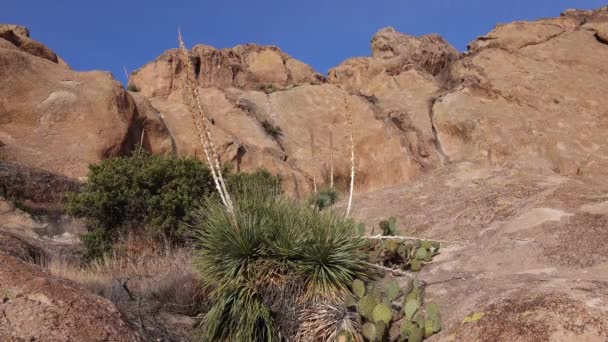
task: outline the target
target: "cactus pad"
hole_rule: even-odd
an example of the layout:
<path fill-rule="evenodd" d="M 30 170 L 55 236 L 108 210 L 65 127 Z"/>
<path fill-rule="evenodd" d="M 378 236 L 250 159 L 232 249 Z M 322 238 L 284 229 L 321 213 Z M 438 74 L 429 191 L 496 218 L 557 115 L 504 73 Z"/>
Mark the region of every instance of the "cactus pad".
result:
<path fill-rule="evenodd" d="M 365 338 L 366 338 L 369 340 L 374 341 L 376 338 L 376 329 L 374 324 L 367 322 L 369 323 L 365 323 L 362 328 L 362 332 Z"/>
<path fill-rule="evenodd" d="M 369 295 L 367 295 L 360 299 L 360 300 L 358 304 L 358 313 L 362 316 L 366 318 L 371 320 L 374 307 L 377 304 L 373 296 Z"/>
<path fill-rule="evenodd" d="M 352 342 L 353 340 L 352 335 L 350 332 L 343 330 L 341 331 L 340 331 L 336 339 L 337 342 Z"/>
<path fill-rule="evenodd" d="M 420 305 L 419 301 L 415 299 L 408 296 L 403 307 L 403 312 L 408 320 L 411 320 L 419 309 Z"/>
<path fill-rule="evenodd" d="M 386 286 L 385 289 L 386 295 L 391 302 L 398 298 L 400 293 L 400 289 L 398 284 L 396 280 L 392 279 L 394 280 L 389 281 Z"/>
<path fill-rule="evenodd" d="M 392 316 L 392 311 L 390 307 L 383 303 L 376 305 L 373 310 L 372 316 L 374 322 L 383 322 L 387 324 L 391 322 Z"/>
<path fill-rule="evenodd" d="M 413 259 L 410 264 L 410 267 L 411 271 L 416 272 L 417 272 L 421 270 L 422 266 L 421 262 L 417 259 Z"/>
<path fill-rule="evenodd" d="M 428 253 L 426 249 L 422 247 L 421 247 L 416 250 L 416 259 L 420 260 L 424 260 L 428 258 Z"/>
<path fill-rule="evenodd" d="M 362 298 L 365 294 L 365 286 L 364 282 L 358 279 L 357 279 L 355 280 L 354 281 L 352 287 L 353 292 L 357 297 L 358 298 Z"/>

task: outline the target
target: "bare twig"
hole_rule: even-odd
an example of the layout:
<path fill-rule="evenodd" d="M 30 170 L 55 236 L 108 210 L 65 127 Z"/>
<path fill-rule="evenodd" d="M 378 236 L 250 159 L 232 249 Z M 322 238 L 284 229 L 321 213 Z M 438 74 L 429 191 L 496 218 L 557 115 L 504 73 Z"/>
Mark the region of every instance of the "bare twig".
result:
<path fill-rule="evenodd" d="M 460 244 L 465 245 L 469 243 L 468 241 L 441 240 L 437 239 L 422 238 L 418 237 L 402 236 L 392 236 L 378 235 L 374 235 L 372 236 L 364 236 L 365 239 L 374 240 L 400 240 L 398 241 L 405 240 L 415 240 L 432 241 L 444 243 Z"/>
<path fill-rule="evenodd" d="M 397 269 L 395 269 L 368 262 L 363 263 L 370 267 L 371 267 L 387 272 L 389 272 L 396 276 L 401 276 L 410 278 L 414 279 L 418 278 L 416 276 L 407 272 Z"/>

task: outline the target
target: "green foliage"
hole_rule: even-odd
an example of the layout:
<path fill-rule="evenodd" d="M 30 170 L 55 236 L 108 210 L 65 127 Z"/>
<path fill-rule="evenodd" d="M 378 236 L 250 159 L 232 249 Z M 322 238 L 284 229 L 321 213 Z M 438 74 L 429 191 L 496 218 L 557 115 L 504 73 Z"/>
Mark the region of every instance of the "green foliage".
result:
<path fill-rule="evenodd" d="M 387 267 L 416 272 L 420 271 L 425 263 L 431 262 L 434 256 L 439 253 L 440 243 L 435 241 L 431 241 L 411 240 L 394 238 L 388 238 L 381 240 L 368 240 L 365 250 L 368 254 L 370 262 Z M 392 217 L 388 220 L 383 221 L 379 224 L 386 236 L 391 236 L 396 230 L 396 220 Z"/>
<path fill-rule="evenodd" d="M 318 192 L 311 195 L 308 200 L 309 204 L 313 207 L 319 210 L 322 210 L 331 206 L 336 203 L 339 197 L 339 192 L 333 188 L 328 187 L 322 189 Z M 360 227 L 357 225 L 357 231 L 360 231 Z"/>
<path fill-rule="evenodd" d="M 138 232 L 156 238 L 163 238 L 176 243 L 184 242 L 187 238 L 194 211 L 210 199 L 218 200 L 215 185 L 209 169 L 200 161 L 192 158 L 176 158 L 165 156 L 152 155 L 140 150 L 136 155 L 105 160 L 98 164 L 89 166 L 88 180 L 81 192 L 68 196 L 67 209 L 70 214 L 87 219 L 90 232 L 83 236 L 84 254 L 91 258 L 97 257 L 111 249 L 112 242 L 127 230 Z M 252 174 L 232 173 L 227 169 L 226 175 L 229 188 L 235 191 L 246 183 L 255 182 L 262 184 L 268 193 L 280 193 L 280 180 L 266 171 L 258 171 Z"/>
<path fill-rule="evenodd" d="M 212 288 L 211 299 L 215 302 L 211 312 L 206 315 L 199 337 L 204 341 L 232 340 L 237 341 L 260 341 L 282 333 L 278 321 L 283 316 L 278 312 L 270 311 L 274 306 L 264 294 L 270 289 L 284 297 L 296 296 L 298 300 L 318 298 L 337 298 L 349 292 L 354 280 L 358 278 L 365 279 L 369 278 L 369 270 L 365 263 L 365 256 L 361 251 L 363 240 L 358 237 L 355 223 L 327 212 L 322 212 L 298 205 L 291 199 L 281 196 L 271 196 L 260 186 L 253 183 L 244 186 L 237 192 L 233 193 L 234 216 L 229 215 L 217 201 L 209 201 L 197 216 L 198 222 L 195 226 L 198 250 L 197 267 L 203 285 Z M 302 285 L 301 291 L 286 291 L 290 283 Z M 262 329 L 250 328 L 258 325 L 249 324 L 242 326 L 243 322 L 263 322 Z M 273 294 L 272 298 L 281 297 Z"/>
<path fill-rule="evenodd" d="M 111 251 L 112 249 L 111 237 L 109 236 L 109 232 L 101 228 L 94 228 L 85 233 L 81 237 L 81 241 L 83 246 L 82 251 L 82 255 L 84 259 L 89 261 L 100 258 L 105 254 Z"/>
<path fill-rule="evenodd" d="M 220 341 L 266 341 L 270 342 L 279 340 L 278 334 L 272 313 L 257 294 L 249 287 L 244 286 L 226 289 L 222 296 L 218 296 L 210 310 L 206 315 L 203 323 L 196 332 L 199 341 L 211 342 Z"/>
<path fill-rule="evenodd" d="M 382 235 L 387 236 L 394 236 L 396 232 L 396 220 L 394 217 L 390 217 L 388 220 L 384 220 L 380 221 L 379 226 L 382 232 Z"/>
<path fill-rule="evenodd" d="M 407 280 L 405 285 L 400 288 L 398 283 L 394 280 L 389 280 L 383 288 L 373 284 L 368 284 L 368 291 L 359 301 L 356 305 L 346 306 L 349 312 L 357 314 L 358 326 L 362 327 L 359 332 L 363 341 L 393 341 L 389 335 L 389 331 L 400 332 L 400 341 L 420 341 L 433 335 L 441 330 L 441 316 L 438 305 L 431 303 L 423 306 L 424 292 L 418 280 Z M 395 301 L 403 296 L 402 305 L 396 305 Z M 356 288 L 354 282 L 352 288 Z M 397 292 L 395 296 L 395 287 Z"/>
<path fill-rule="evenodd" d="M 272 174 L 266 170 L 261 169 L 251 173 L 233 173 L 228 170 L 227 182 L 228 192 L 231 194 L 246 191 L 250 188 L 249 184 L 256 184 L 256 191 L 264 191 L 264 196 L 279 196 L 282 192 L 282 186 L 280 177 Z"/>

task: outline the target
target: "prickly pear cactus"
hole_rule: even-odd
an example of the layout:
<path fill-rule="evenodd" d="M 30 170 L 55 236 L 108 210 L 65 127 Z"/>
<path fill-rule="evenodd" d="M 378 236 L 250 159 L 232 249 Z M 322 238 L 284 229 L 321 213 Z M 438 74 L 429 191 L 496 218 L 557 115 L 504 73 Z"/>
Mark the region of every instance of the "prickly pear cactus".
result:
<path fill-rule="evenodd" d="M 368 240 L 364 249 L 368 256 L 368 261 L 382 266 L 405 271 L 409 270 L 415 272 L 420 271 L 424 265 L 432 261 L 433 257 L 439 254 L 440 242 L 415 239 L 401 239 L 397 237 L 391 238 Z M 396 231 L 396 219 L 392 217 L 379 223 L 384 236 L 392 236 Z"/>
<path fill-rule="evenodd" d="M 406 280 L 400 284 L 394 279 L 390 279 L 382 286 L 372 283 L 354 282 L 352 287 L 353 291 L 359 291 L 358 295 L 353 293 L 345 304 L 348 311 L 356 314 L 360 329 L 358 337 L 340 333 L 338 337 L 343 341 L 360 340 L 367 342 L 386 342 L 395 340 L 395 336 L 390 336 L 389 332 L 399 332 L 401 341 L 420 341 L 431 336 L 441 330 L 441 315 L 438 305 L 434 303 L 424 304 L 424 288 L 417 279 Z M 359 294 L 364 295 L 353 305 Z"/>

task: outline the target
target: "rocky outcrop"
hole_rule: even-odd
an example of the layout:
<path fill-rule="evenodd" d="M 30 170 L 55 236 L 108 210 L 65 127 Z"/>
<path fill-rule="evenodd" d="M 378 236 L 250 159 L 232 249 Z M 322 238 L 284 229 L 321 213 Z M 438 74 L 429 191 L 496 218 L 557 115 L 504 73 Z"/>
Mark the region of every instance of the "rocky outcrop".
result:
<path fill-rule="evenodd" d="M 301 84 L 317 84 L 323 82 L 324 77 L 317 73 L 309 66 L 289 56 L 276 47 L 247 44 L 228 49 L 218 49 L 205 45 L 195 45 L 189 53 L 194 66 L 198 82 L 201 87 L 217 87 L 221 88 L 236 87 L 252 90 L 264 90 L 269 91 Z M 177 49 L 167 51 L 152 62 L 135 71 L 130 77 L 130 82 L 146 97 L 168 96 L 174 91 L 182 87 L 183 71 Z"/>
<path fill-rule="evenodd" d="M 380 115 L 372 99 L 352 94 L 334 85 L 322 84 L 324 80 L 308 66 L 291 58 L 276 48 L 251 45 L 238 46 L 232 49 L 218 50 L 197 44 L 191 51 L 201 90 L 203 104 L 212 121 L 212 130 L 224 162 L 231 162 L 237 170 L 248 171 L 263 167 L 282 176 L 287 191 L 298 196 L 306 195 L 312 189 L 313 179 L 320 185 L 328 180 L 332 152 L 337 184 L 347 184 L 349 171 L 349 150 L 345 121 L 346 103 L 353 114 L 358 168 L 357 186 L 360 191 L 377 189 L 413 178 L 424 165 L 417 159 L 409 156 L 405 149 L 410 148 L 428 157 L 433 152 L 401 138 L 399 132 L 404 124 Z M 130 78 L 133 85 L 161 114 L 174 140 L 177 154 L 203 156 L 191 119 L 190 109 L 185 103 L 182 85 L 183 71 L 175 50 L 171 50 L 137 71 Z M 330 152 L 330 135 L 333 142 L 333 151 Z M 427 133 L 431 134 L 427 124 Z"/>
<path fill-rule="evenodd" d="M 52 173 L 46 170 L 31 168 L 11 162 L 4 161 L 0 161 L 0 196 L 21 201 L 30 201 L 38 203 L 58 203 L 62 201 L 69 192 L 74 192 L 78 191 L 80 187 L 80 183 L 70 178 Z"/>
<path fill-rule="evenodd" d="M 433 341 L 604 341 L 608 330 L 607 312 L 608 308 L 608 212 L 608 183 L 607 179 L 583 180 L 530 169 L 511 170 L 487 168 L 466 162 L 452 164 L 448 167 L 420 177 L 411 184 L 355 196 L 353 214 L 370 228 L 392 215 L 397 218 L 398 235 L 443 240 L 440 254 L 421 270 L 420 276 L 426 283 L 426 300 L 439 303 L 444 321 L 443 330 Z"/>
<path fill-rule="evenodd" d="M 263 166 L 282 175 L 290 191 L 303 194 L 310 190 L 313 179 L 323 179 L 329 152 L 329 131 L 333 132 L 335 161 L 341 177 L 347 176 L 348 155 L 344 131 L 344 97 L 348 98 L 355 121 L 358 172 L 357 191 L 368 191 L 408 181 L 421 174 L 453 162 L 470 161 L 482 165 L 534 168 L 587 177 L 601 172 L 608 147 L 602 134 L 607 124 L 604 84 L 608 44 L 601 42 L 606 33 L 606 7 L 595 11 L 567 11 L 559 18 L 499 25 L 493 31 L 471 43 L 468 52 L 461 55 L 438 35 L 414 37 L 386 28 L 379 31 L 371 40 L 371 56 L 350 59 L 328 72 L 327 84 L 315 84 L 324 81 L 311 69 L 275 48 L 245 45 L 219 50 L 199 44 L 190 51 L 206 110 L 213 119 L 214 129 L 221 142 L 223 158 L 243 170 Z M 181 155 L 200 155 L 182 92 L 183 69 L 173 49 L 132 74 L 131 82 L 161 112 L 174 139 L 177 153 Z M 280 134 L 266 134 L 260 127 L 280 129 Z M 297 74 L 289 65 L 299 65 Z"/>
<path fill-rule="evenodd" d="M 596 37 L 608 21 L 608 7 L 592 12 L 574 11 L 566 12 L 562 17 L 531 22 L 518 22 L 499 26 L 487 35 L 472 42 L 470 52 L 451 67 L 451 77 L 458 84 L 435 101 L 433 108 L 433 124 L 443 151 L 450 161 L 470 161 L 499 166 L 520 166 L 554 170 L 562 174 L 590 176 L 605 174 L 607 147 L 605 134 L 608 124 L 606 86 L 608 47 Z"/>
<path fill-rule="evenodd" d="M 39 268 L 0 251 L 0 316 L 0 340 L 7 341 L 135 341 L 141 340 L 129 327 L 113 304 L 107 300 L 92 294 L 68 281 L 57 278 Z"/>
<path fill-rule="evenodd" d="M 59 58 L 51 49 L 40 43 L 30 38 L 30 31 L 25 27 L 17 25 L 0 24 L 0 48 L 10 48 L 15 47 L 25 52 L 38 57 L 43 58 L 55 63 L 59 63 Z"/>
<path fill-rule="evenodd" d="M 158 119 L 146 114 L 141 115 L 133 99 L 109 73 L 95 71 L 91 72 L 77 72 L 57 63 L 57 58 L 52 58 L 44 49 L 32 48 L 35 44 L 27 41 L 28 32 L 26 28 L 3 25 L 0 29 L 0 36 L 9 39 L 0 44 L 0 142 L 0 153 L 3 159 L 46 170 L 70 177 L 82 177 L 86 175 L 89 164 L 108 157 L 129 153 L 140 140 L 143 130 L 150 129 L 144 138 L 152 140 L 155 152 L 171 151 L 170 139 L 163 126 L 154 124 Z M 10 38 L 16 36 L 18 41 Z M 6 43 L 10 41 L 13 47 Z"/>

